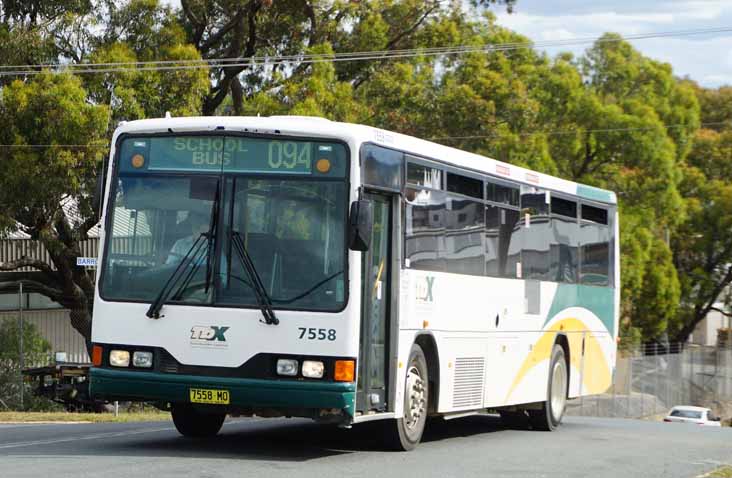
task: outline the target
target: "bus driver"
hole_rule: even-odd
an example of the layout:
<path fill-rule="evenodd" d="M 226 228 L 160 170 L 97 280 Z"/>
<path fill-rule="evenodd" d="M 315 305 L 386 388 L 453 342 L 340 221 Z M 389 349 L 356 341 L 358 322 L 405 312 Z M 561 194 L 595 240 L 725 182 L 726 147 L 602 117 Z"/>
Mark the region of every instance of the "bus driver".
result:
<path fill-rule="evenodd" d="M 208 231 L 210 225 L 209 220 L 205 215 L 195 211 L 190 211 L 185 221 L 190 228 L 191 233 L 177 240 L 172 247 L 166 260 L 165 264 L 176 264 L 182 261 L 183 257 L 190 251 L 193 245 L 200 236 Z M 203 260 L 202 257 L 199 262 Z"/>

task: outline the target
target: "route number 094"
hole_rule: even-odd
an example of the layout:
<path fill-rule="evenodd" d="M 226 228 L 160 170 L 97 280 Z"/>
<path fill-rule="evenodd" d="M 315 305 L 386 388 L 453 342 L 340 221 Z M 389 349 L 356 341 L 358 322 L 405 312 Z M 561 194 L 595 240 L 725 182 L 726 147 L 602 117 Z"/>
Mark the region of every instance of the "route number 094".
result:
<path fill-rule="evenodd" d="M 297 329 L 300 331 L 299 339 L 316 340 L 323 340 L 334 341 L 336 338 L 336 329 L 310 328 L 305 328 L 301 327 Z"/>
<path fill-rule="evenodd" d="M 307 171 L 311 170 L 311 143 L 291 142 L 285 142 L 273 141 L 269 144 L 268 155 L 268 162 L 271 169 L 294 169 L 300 166 L 298 169 L 303 169 Z"/>

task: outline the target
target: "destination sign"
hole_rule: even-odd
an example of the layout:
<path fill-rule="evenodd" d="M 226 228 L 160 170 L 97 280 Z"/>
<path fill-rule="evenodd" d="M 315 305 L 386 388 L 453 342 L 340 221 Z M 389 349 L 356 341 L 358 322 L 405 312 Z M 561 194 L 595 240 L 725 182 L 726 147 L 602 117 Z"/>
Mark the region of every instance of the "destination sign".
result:
<path fill-rule="evenodd" d="M 224 136 L 167 136 L 130 139 L 124 142 L 121 153 L 122 169 L 126 171 L 174 171 L 264 173 L 307 175 L 345 176 L 346 155 L 344 146 L 333 143 L 309 141 L 300 141 Z"/>

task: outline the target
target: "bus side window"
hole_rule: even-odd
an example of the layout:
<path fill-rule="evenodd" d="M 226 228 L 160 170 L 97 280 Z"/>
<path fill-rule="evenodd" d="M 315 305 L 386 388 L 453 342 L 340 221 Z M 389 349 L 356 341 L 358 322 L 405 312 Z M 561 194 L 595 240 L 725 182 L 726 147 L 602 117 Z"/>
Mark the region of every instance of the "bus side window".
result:
<path fill-rule="evenodd" d="M 422 186 L 433 189 L 443 189 L 442 185 L 443 171 L 437 168 L 411 162 L 407 162 L 407 168 L 406 181 L 408 185 Z M 409 155 L 407 158 L 411 158 Z"/>
<path fill-rule="evenodd" d="M 486 275 L 492 277 L 517 278 L 517 265 L 520 261 L 521 247 L 519 229 L 519 210 L 487 205 L 485 209 L 485 234 L 486 240 L 485 247 Z"/>
<path fill-rule="evenodd" d="M 481 202 L 460 198 L 448 198 L 448 205 L 446 215 L 446 226 L 447 230 L 446 245 L 446 260 L 447 272 L 480 276 L 484 275 L 484 249 L 483 245 L 484 227 L 484 207 Z M 483 189 L 481 183 L 479 190 Z"/>
<path fill-rule="evenodd" d="M 446 187 L 447 191 L 479 199 L 484 199 L 483 194 L 483 182 L 478 179 L 448 172 L 447 171 L 446 182 Z"/>
<path fill-rule="evenodd" d="M 523 241 L 521 257 L 522 267 L 522 278 L 537 280 L 555 280 L 550 275 L 550 250 L 551 224 L 546 192 L 533 187 L 522 187 L 521 196 L 521 212 L 520 221 Z"/>
<path fill-rule="evenodd" d="M 552 196 L 551 201 L 551 236 L 550 271 L 549 275 L 552 281 L 568 283 L 576 283 L 578 270 L 578 245 L 579 227 L 577 214 L 578 210 L 576 202 Z"/>
<path fill-rule="evenodd" d="M 405 211 L 406 220 L 405 241 L 405 258 L 408 262 L 408 267 L 415 269 L 440 272 L 446 270 L 445 257 L 445 234 L 446 192 L 433 190 L 408 188 L 405 193 L 407 199 Z"/>
<path fill-rule="evenodd" d="M 580 243 L 581 263 L 580 280 L 582 284 L 604 286 L 610 285 L 611 232 L 608 222 L 608 210 L 601 208 L 584 204 L 581 207 L 581 215 L 582 221 L 580 235 Z"/>
<path fill-rule="evenodd" d="M 404 162 L 404 155 L 403 153 L 374 145 L 366 144 L 361 149 L 362 184 L 390 191 L 400 192 L 402 187 L 402 170 Z"/>

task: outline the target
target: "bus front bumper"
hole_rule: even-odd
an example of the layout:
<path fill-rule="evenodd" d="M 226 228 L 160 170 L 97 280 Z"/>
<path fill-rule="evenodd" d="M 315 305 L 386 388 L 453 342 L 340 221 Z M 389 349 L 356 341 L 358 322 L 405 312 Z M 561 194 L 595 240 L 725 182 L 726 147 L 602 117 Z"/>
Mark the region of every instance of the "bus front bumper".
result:
<path fill-rule="evenodd" d="M 190 388 L 204 389 L 229 390 L 230 404 L 221 406 L 228 411 L 236 409 L 243 410 L 261 409 L 280 410 L 284 415 L 303 416 L 295 411 L 304 410 L 311 412 L 308 416 L 315 417 L 322 416 L 324 410 L 340 409 L 349 421 L 353 418 L 355 402 L 355 383 L 349 383 L 235 378 L 187 375 L 121 370 L 92 367 L 90 373 L 90 395 L 96 399 L 112 400 L 151 401 L 173 403 L 190 403 Z"/>

